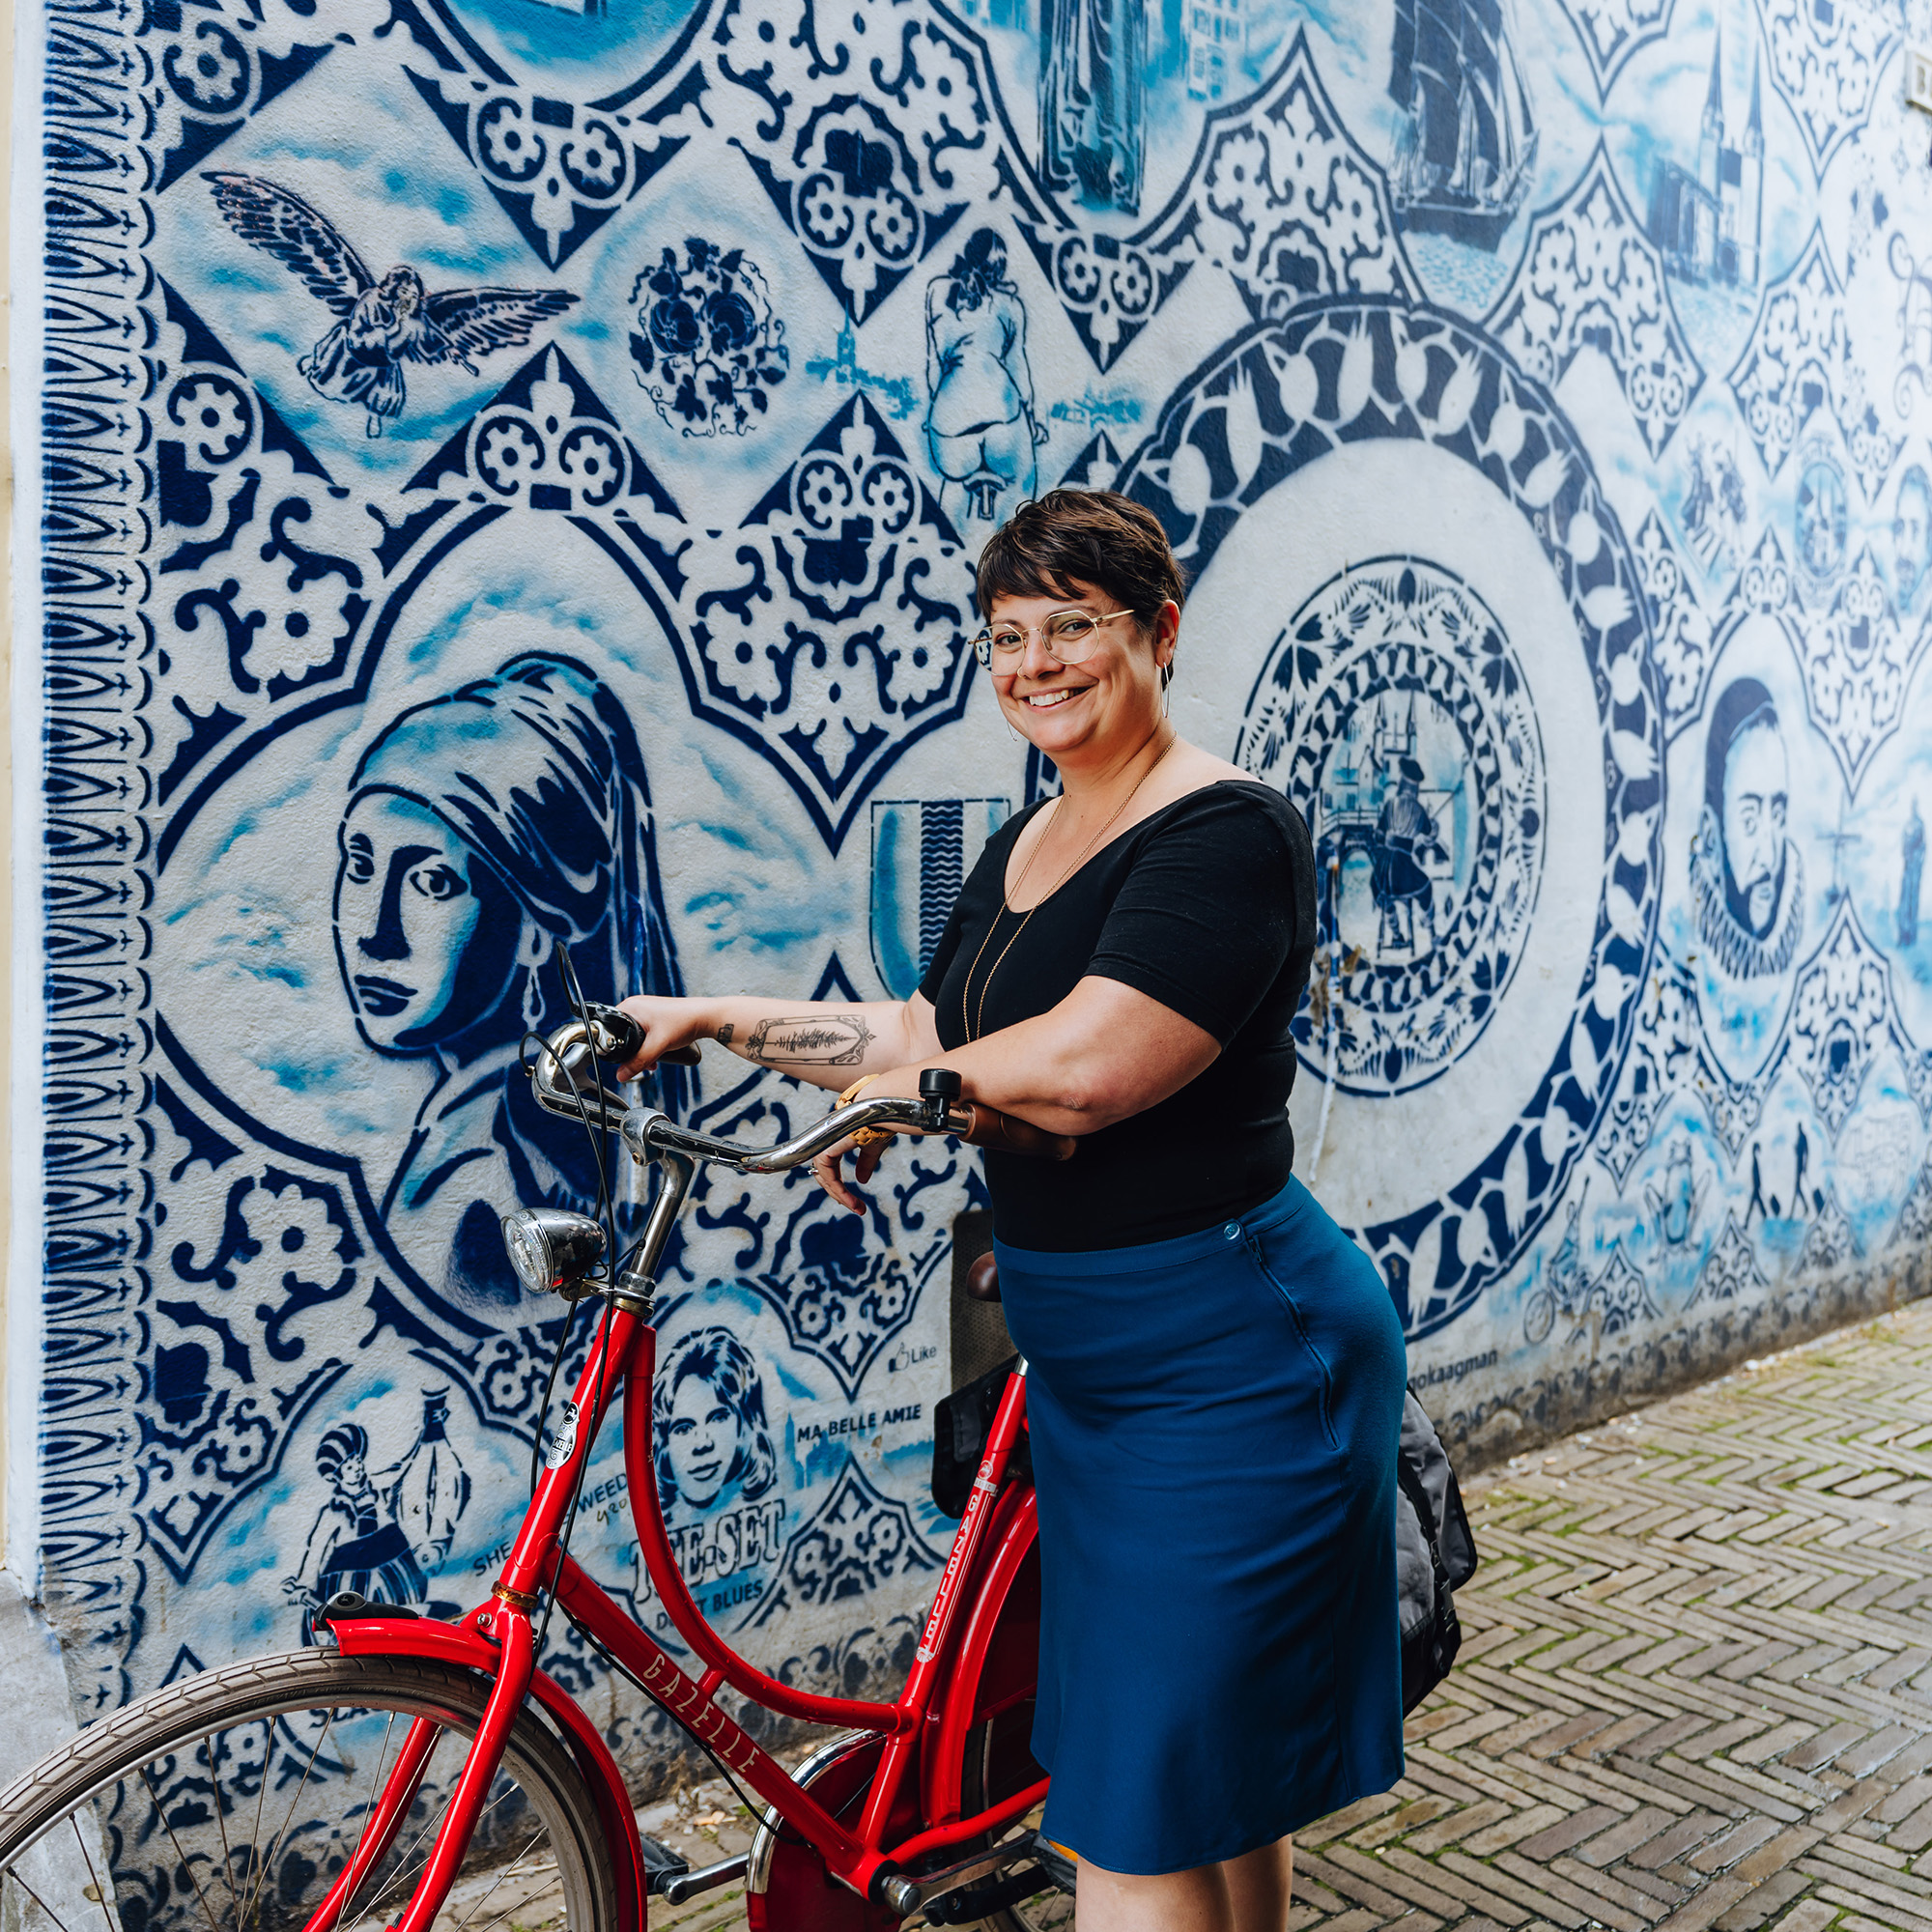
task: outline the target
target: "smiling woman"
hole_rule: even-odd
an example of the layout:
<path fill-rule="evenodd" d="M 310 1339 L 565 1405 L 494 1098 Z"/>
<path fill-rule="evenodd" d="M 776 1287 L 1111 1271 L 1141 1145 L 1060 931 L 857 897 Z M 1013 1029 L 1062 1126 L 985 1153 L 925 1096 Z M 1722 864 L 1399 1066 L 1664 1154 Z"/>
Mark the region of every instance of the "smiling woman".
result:
<path fill-rule="evenodd" d="M 1293 1018 L 1305 988 L 1316 932 L 1314 856 L 1306 824 L 1281 792 L 1178 737 L 1163 702 L 1179 646 L 1184 581 L 1157 518 L 1123 495 L 1059 489 L 1016 511 L 980 555 L 978 655 L 1004 718 L 1060 771 L 1064 790 L 1002 825 L 964 883 L 919 990 L 905 1001 L 801 1003 L 742 996 L 627 999 L 645 1035 L 630 1074 L 700 1038 L 823 1087 L 906 1097 L 933 1067 L 954 1074 L 966 1102 L 1002 1125 L 981 1138 L 1007 1325 L 1025 1359 L 1040 1553 L 1039 1675 L 1031 1747 L 1052 1778 L 1041 1833 L 1079 1856 L 1082 1932 L 1278 1932 L 1289 1915 L 1293 1830 L 1394 1783 L 1402 1771 L 1393 1476 L 1405 1377 L 1402 1332 L 1384 1281 L 1292 1174 Z M 665 1413 L 660 1479 L 714 1494 L 745 1439 L 721 1393 L 685 1384 Z M 814 1169 L 831 1195 L 855 1211 L 882 1151 L 870 1133 L 822 1154 Z M 1060 1138 L 1064 1162 L 1024 1158 L 1026 1129 Z M 1149 1548 L 1161 1550 L 1161 1589 L 1147 1589 Z M 1184 1658 L 1187 1669 L 1150 1673 L 1150 1657 Z"/>
<path fill-rule="evenodd" d="M 340 829 L 333 931 L 342 982 L 362 1039 L 380 1054 L 432 1058 L 440 1072 L 382 1201 L 390 1233 L 432 1288 L 463 1303 L 515 1303 L 519 1292 L 503 1259 L 497 1218 L 510 1205 L 594 1206 L 595 1182 L 579 1130 L 535 1109 L 517 1064 L 525 1029 L 554 1024 L 558 978 L 554 954 L 566 950 L 587 997 L 608 1000 L 639 983 L 675 993 L 678 981 L 652 850 L 648 788 L 635 731 L 612 694 L 577 661 L 527 653 L 490 676 L 396 717 L 362 756 Z M 683 1074 L 667 1068 L 666 1105 L 681 1100 Z"/>

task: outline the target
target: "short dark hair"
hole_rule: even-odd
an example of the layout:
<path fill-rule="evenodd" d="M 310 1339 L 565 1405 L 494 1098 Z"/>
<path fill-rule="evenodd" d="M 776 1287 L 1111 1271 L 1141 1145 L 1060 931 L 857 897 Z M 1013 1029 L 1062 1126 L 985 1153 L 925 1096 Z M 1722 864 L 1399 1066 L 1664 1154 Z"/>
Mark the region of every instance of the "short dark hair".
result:
<path fill-rule="evenodd" d="M 1075 581 L 1099 588 L 1121 608 L 1137 611 L 1144 632 L 1162 604 L 1184 602 L 1185 580 L 1158 519 L 1151 510 L 1117 491 L 1058 488 L 1021 505 L 987 543 L 978 562 L 977 586 L 980 614 L 989 621 L 996 597 L 1072 597 Z"/>

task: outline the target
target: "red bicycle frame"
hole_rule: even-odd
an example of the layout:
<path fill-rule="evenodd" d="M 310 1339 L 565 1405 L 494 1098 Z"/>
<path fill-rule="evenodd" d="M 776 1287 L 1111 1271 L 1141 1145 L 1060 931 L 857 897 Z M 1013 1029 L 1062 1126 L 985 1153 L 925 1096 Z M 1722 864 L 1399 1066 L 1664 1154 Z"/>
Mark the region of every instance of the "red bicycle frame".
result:
<path fill-rule="evenodd" d="M 706 1621 L 671 1550 L 651 1463 L 651 1393 L 657 1348 L 647 1303 L 615 1295 L 575 1391 L 576 1436 L 554 1447 L 490 1598 L 456 1623 L 365 1615 L 334 1619 L 330 1629 L 345 1655 L 416 1655 L 467 1666 L 495 1681 L 416 1891 L 391 1932 L 428 1932 L 460 1868 L 520 1708 L 532 1696 L 561 1731 L 593 1796 L 617 1866 L 620 1932 L 642 1932 L 647 1884 L 636 1820 L 618 1769 L 593 1724 L 560 1685 L 537 1667 L 534 1617 L 542 1590 L 815 1850 L 828 1872 L 861 1897 L 904 1915 L 918 1904 L 917 1888 L 893 1889 L 922 1860 L 999 1832 L 1045 1797 L 1044 1777 L 968 1814 L 958 1774 L 974 1715 L 986 1712 L 986 1680 L 1001 1610 L 1035 1541 L 1032 1489 L 1004 1483 L 1025 1412 L 1024 1372 L 1009 1378 L 902 1692 L 893 1704 L 822 1696 L 780 1683 L 732 1650 Z M 560 1539 L 597 1434 L 621 1393 L 630 1504 L 646 1564 L 673 1625 L 704 1670 L 694 1679 L 563 1550 Z M 751 1738 L 715 1700 L 725 1685 L 775 1714 L 875 1734 L 883 1743 L 858 1821 L 848 1828 Z M 353 1859 L 304 1930 L 331 1932 L 366 1874 L 382 1861 L 409 1812 L 439 1727 L 426 1718 L 413 1723 Z M 892 1822 L 910 1798 L 921 1828 L 894 1841 Z M 1007 1705 L 1032 1689 L 994 1687 Z"/>

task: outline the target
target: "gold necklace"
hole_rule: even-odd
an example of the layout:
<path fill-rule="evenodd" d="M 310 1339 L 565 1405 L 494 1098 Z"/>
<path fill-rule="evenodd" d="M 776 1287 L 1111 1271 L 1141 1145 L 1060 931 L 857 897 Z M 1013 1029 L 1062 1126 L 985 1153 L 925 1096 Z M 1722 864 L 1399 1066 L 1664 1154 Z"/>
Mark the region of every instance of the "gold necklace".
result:
<path fill-rule="evenodd" d="M 991 980 L 1035 913 L 1081 867 L 1105 835 L 1123 814 L 1145 783 L 1178 743 L 1178 737 L 1171 742 L 1136 782 L 1123 801 L 1044 895 L 1021 916 L 1018 926 L 988 969 L 974 1014 L 969 1018 L 968 1002 L 971 980 L 999 923 L 1000 918 L 1010 911 L 1010 894 L 1003 887 L 1001 905 L 962 982 L 961 1004 L 962 1023 L 967 1044 L 983 1036 L 983 1010 Z M 1012 889 L 1020 891 L 1045 842 L 1043 831 Z"/>

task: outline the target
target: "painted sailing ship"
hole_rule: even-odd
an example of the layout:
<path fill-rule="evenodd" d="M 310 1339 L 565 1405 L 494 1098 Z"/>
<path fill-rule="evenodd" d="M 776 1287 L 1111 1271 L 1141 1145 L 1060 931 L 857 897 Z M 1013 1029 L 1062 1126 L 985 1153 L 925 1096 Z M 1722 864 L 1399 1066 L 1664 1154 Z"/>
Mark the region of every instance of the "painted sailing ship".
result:
<path fill-rule="evenodd" d="M 1528 192 L 1539 144 L 1527 92 L 1513 51 L 1504 0 L 1396 0 L 1389 92 L 1400 109 L 1390 186 L 1399 217 L 1412 231 L 1440 233 L 1493 252 Z"/>

